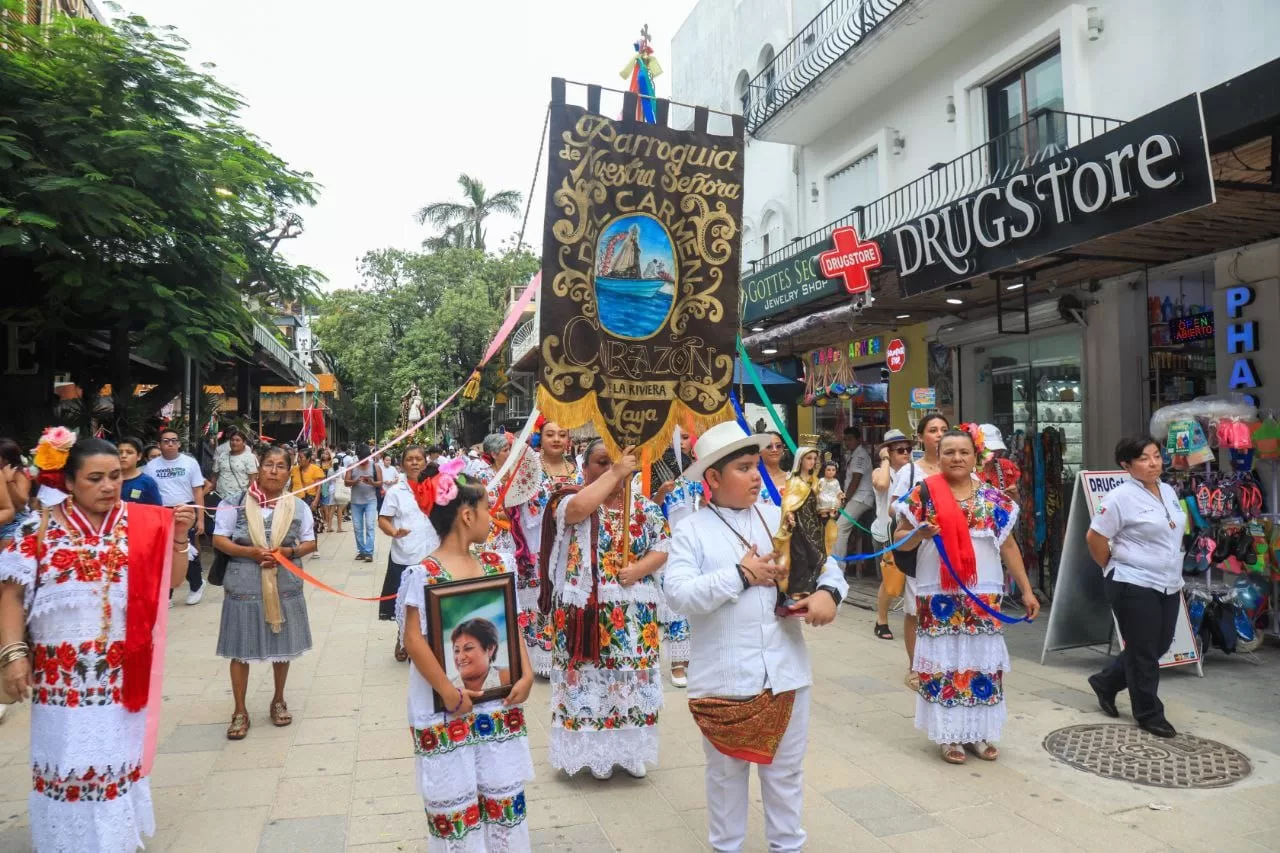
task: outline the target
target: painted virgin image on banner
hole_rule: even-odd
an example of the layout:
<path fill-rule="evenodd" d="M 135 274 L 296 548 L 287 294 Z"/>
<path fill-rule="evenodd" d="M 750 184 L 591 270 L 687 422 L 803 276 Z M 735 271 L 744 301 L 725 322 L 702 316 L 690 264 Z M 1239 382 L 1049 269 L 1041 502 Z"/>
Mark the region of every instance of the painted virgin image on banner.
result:
<path fill-rule="evenodd" d="M 727 418 L 738 322 L 742 169 L 742 118 L 725 118 L 727 136 L 707 132 L 708 111 L 696 109 L 693 130 L 675 130 L 666 125 L 670 104 L 656 101 L 656 123 L 608 117 L 565 101 L 565 81 L 553 81 L 549 144 L 548 195 L 543 248 L 543 285 L 539 304 L 541 333 L 538 405 L 547 417 L 572 428 L 592 421 L 613 450 L 628 444 L 660 450 L 669 444 L 673 428 L 691 418 L 698 430 Z M 599 91 L 588 87 L 588 103 L 598 104 Z"/>

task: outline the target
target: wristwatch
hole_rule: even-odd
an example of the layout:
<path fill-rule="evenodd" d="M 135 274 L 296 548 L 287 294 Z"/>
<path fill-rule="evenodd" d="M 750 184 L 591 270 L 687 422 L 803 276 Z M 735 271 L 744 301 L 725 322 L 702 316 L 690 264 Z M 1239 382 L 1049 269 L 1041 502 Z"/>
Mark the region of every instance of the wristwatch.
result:
<path fill-rule="evenodd" d="M 835 587 L 828 585 L 823 585 L 818 587 L 817 591 L 824 591 L 829 594 L 837 606 L 843 603 L 843 597 Z"/>

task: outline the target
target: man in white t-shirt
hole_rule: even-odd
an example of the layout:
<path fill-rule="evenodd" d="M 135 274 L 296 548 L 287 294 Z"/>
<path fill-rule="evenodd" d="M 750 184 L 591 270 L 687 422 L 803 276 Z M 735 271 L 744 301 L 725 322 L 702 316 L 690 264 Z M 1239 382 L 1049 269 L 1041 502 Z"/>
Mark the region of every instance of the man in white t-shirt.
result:
<path fill-rule="evenodd" d="M 875 500 L 871 477 L 873 466 L 870 453 L 862 442 L 857 427 L 849 427 L 844 430 L 843 441 L 846 458 L 843 485 L 846 502 L 843 513 L 837 517 L 837 531 L 833 554 L 838 560 L 848 554 L 848 542 L 850 535 L 855 528 L 850 519 L 857 520 L 875 506 Z M 844 569 L 850 568 L 842 563 Z"/>
<path fill-rule="evenodd" d="M 175 430 L 166 428 L 161 432 L 159 442 L 161 454 L 146 464 L 144 472 L 157 482 L 163 506 L 171 507 L 192 503 L 196 508 L 196 524 L 189 533 L 190 541 L 194 546 L 197 536 L 204 534 L 204 477 L 196 460 L 191 456 L 181 452 L 180 438 Z M 189 558 L 187 576 L 190 590 L 186 600 L 187 605 L 197 604 L 203 596 L 203 582 L 199 557 Z"/>

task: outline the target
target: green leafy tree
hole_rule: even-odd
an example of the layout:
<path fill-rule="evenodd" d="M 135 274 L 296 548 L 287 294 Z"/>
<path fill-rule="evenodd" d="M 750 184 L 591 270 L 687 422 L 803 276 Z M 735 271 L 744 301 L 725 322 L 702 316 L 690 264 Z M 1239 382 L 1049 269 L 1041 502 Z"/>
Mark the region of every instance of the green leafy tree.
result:
<path fill-rule="evenodd" d="M 510 287 L 526 283 L 539 266 L 538 259 L 526 251 L 492 255 L 469 249 L 450 249 L 428 254 L 387 249 L 368 253 L 361 262 L 362 282 L 358 289 L 334 291 L 325 298 L 315 328 L 318 341 L 336 361 L 352 403 L 356 434 L 372 435 L 374 393 L 378 396 L 379 429 L 387 428 L 398 418 L 400 397 L 416 381 L 428 407 L 464 383 L 484 353 L 503 316 Z M 487 427 L 489 408 L 500 381 L 498 365 L 492 363 L 482 374 L 481 393 L 475 401 L 460 402 L 467 441 L 478 440 Z"/>
<path fill-rule="evenodd" d="M 281 240 L 297 235 L 302 225 L 293 209 L 312 204 L 316 190 L 308 175 L 294 170 L 239 124 L 240 97 L 204 71 L 191 68 L 185 60 L 186 43 L 171 28 L 153 27 L 140 17 L 124 18 L 112 29 L 89 20 L 62 18 L 40 28 L 20 23 L 13 0 L 0 0 L 0 274 L 7 283 L 26 282 L 17 305 L 38 310 L 43 328 L 70 339 L 98 333 L 110 340 L 109 359 L 80 380 L 90 399 L 105 380 L 112 382 L 117 418 L 123 418 L 133 393 L 131 351 L 174 366 L 183 354 L 207 363 L 246 351 L 254 305 L 308 298 L 321 277 L 315 270 L 289 263 L 276 250 Z M 170 378 L 147 396 L 153 412 L 175 393 L 182 370 L 170 369 Z"/>
<path fill-rule="evenodd" d="M 443 230 L 443 234 L 424 240 L 424 248 L 434 252 L 450 248 L 470 248 L 482 251 L 486 248 L 484 222 L 489 216 L 496 214 L 521 215 L 522 194 L 514 190 L 503 190 L 489 196 L 483 183 L 465 173 L 458 176 L 458 183 L 464 198 L 464 202 L 442 201 L 430 203 L 419 209 L 415 216 L 419 224 L 430 224 Z"/>

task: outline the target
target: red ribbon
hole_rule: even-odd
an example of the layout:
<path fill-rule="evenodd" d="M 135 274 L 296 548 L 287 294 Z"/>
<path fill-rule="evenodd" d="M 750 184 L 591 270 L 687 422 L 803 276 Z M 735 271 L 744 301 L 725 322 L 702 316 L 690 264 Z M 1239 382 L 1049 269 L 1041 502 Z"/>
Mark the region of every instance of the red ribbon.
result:
<path fill-rule="evenodd" d="M 377 602 L 395 599 L 397 595 L 365 597 L 356 596 L 337 589 L 316 578 L 292 562 L 277 550 L 272 552 L 273 556 L 280 565 L 304 582 L 309 583 L 325 591 L 350 599 L 362 601 Z"/>

